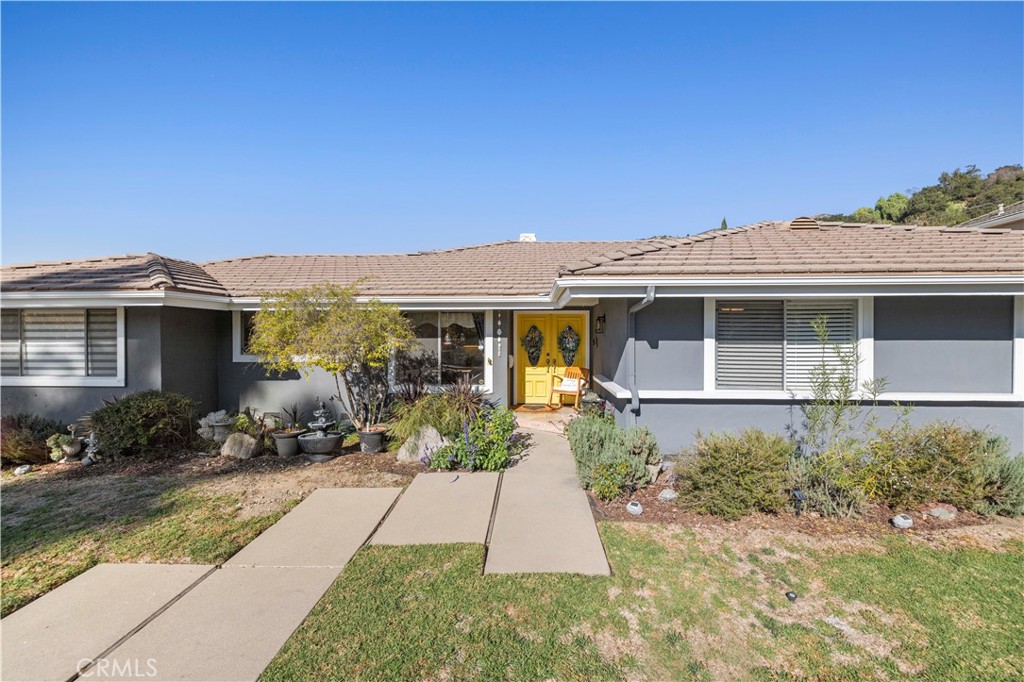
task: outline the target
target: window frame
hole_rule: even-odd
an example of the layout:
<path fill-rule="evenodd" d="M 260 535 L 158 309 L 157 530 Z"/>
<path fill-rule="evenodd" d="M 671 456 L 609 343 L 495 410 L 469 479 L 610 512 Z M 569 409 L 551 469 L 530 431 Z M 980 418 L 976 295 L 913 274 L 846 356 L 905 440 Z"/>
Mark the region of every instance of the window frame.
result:
<path fill-rule="evenodd" d="M 840 301 L 853 303 L 853 326 L 851 343 L 859 345 L 860 359 L 856 372 L 857 395 L 861 398 L 861 387 L 873 378 L 873 299 L 862 297 L 833 297 L 817 299 L 774 297 L 763 297 L 767 301 L 778 301 L 782 303 L 783 338 L 782 343 L 782 370 L 783 388 L 774 389 L 732 388 L 718 386 L 718 369 L 717 308 L 720 303 L 731 301 L 732 297 L 705 298 L 704 315 L 705 320 L 704 341 L 704 394 L 728 397 L 742 397 L 750 399 L 809 398 L 811 393 L 805 389 L 791 389 L 786 387 L 786 366 L 788 338 L 785 331 L 788 302 L 792 300 L 803 303 L 809 301 L 826 305 L 830 302 Z M 734 300 L 748 300 L 750 297 L 738 297 Z"/>
<path fill-rule="evenodd" d="M 254 363 L 258 361 L 258 357 L 253 354 L 245 353 L 242 348 L 242 313 L 254 313 L 259 310 L 255 308 L 248 308 L 232 311 L 232 361 L 235 363 Z"/>
<path fill-rule="evenodd" d="M 116 374 L 112 376 L 63 376 L 43 375 L 21 376 L 0 376 L 0 386 L 5 387 L 124 387 L 126 383 L 125 320 L 125 308 L 121 306 L 68 306 L 74 309 L 90 310 L 113 307 L 116 313 Z M 39 310 L 43 307 L 11 307 L 17 310 Z"/>

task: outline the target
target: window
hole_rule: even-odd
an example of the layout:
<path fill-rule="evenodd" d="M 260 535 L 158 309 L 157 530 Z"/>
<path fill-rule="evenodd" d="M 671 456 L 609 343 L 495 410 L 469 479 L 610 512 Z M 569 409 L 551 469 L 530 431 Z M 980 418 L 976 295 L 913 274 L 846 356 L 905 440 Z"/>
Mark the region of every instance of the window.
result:
<path fill-rule="evenodd" d="M 839 364 L 833 344 L 850 351 L 856 338 L 856 303 L 852 301 L 719 300 L 716 305 L 715 338 L 716 387 L 720 389 L 783 390 L 802 392 L 811 390 L 811 371 L 823 361 L 836 368 Z M 828 317 L 829 344 L 822 346 L 811 324 L 820 314 Z"/>
<path fill-rule="evenodd" d="M 418 381 L 429 385 L 450 384 L 465 381 L 475 385 L 485 385 L 485 314 L 481 312 L 409 312 L 405 313 L 412 324 L 416 337 L 413 348 L 398 358 L 395 378 L 397 382 Z"/>
<path fill-rule="evenodd" d="M 123 310 L 114 308 L 90 309 L 4 309 L 0 315 L 0 371 L 6 385 L 123 385 L 121 344 L 123 317 Z"/>
<path fill-rule="evenodd" d="M 256 311 L 237 311 L 232 312 L 232 358 L 234 362 L 245 363 L 257 362 L 257 357 L 247 351 Z"/>

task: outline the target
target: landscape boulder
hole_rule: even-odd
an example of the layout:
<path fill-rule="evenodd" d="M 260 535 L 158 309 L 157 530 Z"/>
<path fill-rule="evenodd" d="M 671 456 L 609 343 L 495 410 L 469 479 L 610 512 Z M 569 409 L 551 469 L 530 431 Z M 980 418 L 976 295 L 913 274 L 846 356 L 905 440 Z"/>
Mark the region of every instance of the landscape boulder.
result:
<path fill-rule="evenodd" d="M 423 457 L 429 458 L 439 449 L 451 443 L 432 426 L 425 426 L 413 437 L 408 439 L 398 451 L 396 459 L 400 462 L 420 462 Z"/>
<path fill-rule="evenodd" d="M 957 514 L 957 510 L 953 505 L 947 504 L 935 504 L 925 511 L 929 515 L 940 520 L 952 520 Z"/>
<path fill-rule="evenodd" d="M 234 433 L 229 436 L 221 447 L 221 454 L 228 457 L 232 457 L 241 460 L 246 460 L 252 457 L 255 453 L 258 444 L 256 439 L 248 434 L 240 433 Z"/>

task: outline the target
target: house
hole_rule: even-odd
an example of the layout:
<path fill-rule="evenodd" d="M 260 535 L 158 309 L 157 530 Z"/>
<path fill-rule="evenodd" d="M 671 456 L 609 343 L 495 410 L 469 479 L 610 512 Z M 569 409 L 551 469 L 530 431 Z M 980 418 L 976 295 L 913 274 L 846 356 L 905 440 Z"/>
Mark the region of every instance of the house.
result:
<path fill-rule="evenodd" d="M 955 419 L 1008 436 L 1014 452 L 1024 449 L 1024 230 L 1002 226 L 928 227 L 835 223 L 800 218 L 711 231 L 689 237 L 603 242 L 512 241 L 411 254 L 260 256 L 196 263 L 150 254 L 11 266 L 2 271 L 2 409 L 74 419 L 96 407 L 102 398 L 148 388 L 188 393 L 207 410 L 251 406 L 270 411 L 335 393 L 328 377 L 268 376 L 245 351 L 249 320 L 260 305 L 259 292 L 329 281 L 345 285 L 362 280 L 361 295 L 398 304 L 416 328 L 418 353 L 444 383 L 466 378 L 494 401 L 507 404 L 544 404 L 554 375 L 568 364 L 591 369 L 595 390 L 610 403 L 620 423 L 649 425 L 666 451 L 686 447 L 697 432 L 755 426 L 781 432 L 800 423 L 799 404 L 809 396 L 811 368 L 827 357 L 809 324 L 820 314 L 827 314 L 830 342 L 858 353 L 857 382 L 885 379 L 881 400 L 914 403 L 913 420 Z"/>

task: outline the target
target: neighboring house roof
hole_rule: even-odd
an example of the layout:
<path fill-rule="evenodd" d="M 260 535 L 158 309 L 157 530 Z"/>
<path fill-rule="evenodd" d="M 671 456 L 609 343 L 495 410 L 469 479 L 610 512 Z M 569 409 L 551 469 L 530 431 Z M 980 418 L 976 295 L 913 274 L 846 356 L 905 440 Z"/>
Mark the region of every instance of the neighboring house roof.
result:
<path fill-rule="evenodd" d="M 731 229 L 715 230 L 688 237 L 646 243 L 639 254 L 610 251 L 572 263 L 562 271 L 561 276 L 607 277 L 798 276 L 1024 274 L 1024 232 L 1017 230 L 962 227 L 928 227 L 820 222 L 806 217 L 790 221 L 769 221 Z"/>
<path fill-rule="evenodd" d="M 229 297 L 250 297 L 269 290 L 297 288 L 325 281 L 346 285 L 362 281 L 360 288 L 364 295 L 386 298 L 517 297 L 550 295 L 557 277 L 752 277 L 889 275 L 975 275 L 1024 274 L 1024 231 L 964 226 L 951 228 L 835 223 L 801 218 L 790 221 L 771 221 L 679 238 L 659 238 L 627 241 L 533 242 L 512 241 L 408 254 L 362 255 L 267 255 L 196 263 L 149 254 L 9 266 L 2 269 L 2 289 L 14 292 L 79 291 L 173 291 Z"/>
<path fill-rule="evenodd" d="M 995 210 L 959 224 L 958 227 L 990 227 L 1001 226 L 1012 227 L 1016 229 L 1024 228 L 1024 200 L 1007 206 L 1001 205 Z"/>
<path fill-rule="evenodd" d="M 200 266 L 189 261 L 169 258 L 150 253 L 77 260 L 71 260 L 7 266 L 2 269 L 2 288 L 6 291 L 63 291 L 74 290 L 91 291 L 114 290 L 128 291 L 149 290 L 169 290 L 205 294 L 226 295 L 226 290 Z"/>
<path fill-rule="evenodd" d="M 297 288 L 325 281 L 346 285 L 365 278 L 360 288 L 365 295 L 380 297 L 482 296 L 520 296 L 549 294 L 559 271 L 567 264 L 595 253 L 628 247 L 636 241 L 534 242 L 507 241 L 468 247 L 408 254 L 364 255 L 267 255 L 208 262 L 201 265 L 222 284 L 232 296 L 250 296 L 266 290 Z"/>

